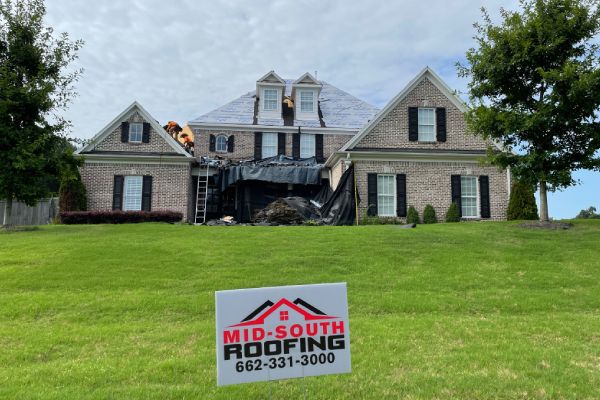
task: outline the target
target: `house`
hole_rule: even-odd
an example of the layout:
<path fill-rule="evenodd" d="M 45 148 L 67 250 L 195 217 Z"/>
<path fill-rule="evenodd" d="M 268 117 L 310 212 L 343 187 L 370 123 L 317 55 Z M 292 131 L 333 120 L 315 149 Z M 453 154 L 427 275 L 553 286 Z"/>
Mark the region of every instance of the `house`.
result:
<path fill-rule="evenodd" d="M 413 204 L 421 214 L 426 204 L 433 205 L 439 218 L 443 218 L 450 204 L 456 201 L 464 219 L 505 219 L 510 183 L 510 172 L 480 163 L 489 147 L 501 151 L 495 144 L 468 133 L 464 116 L 466 106 L 431 69 L 426 68 L 380 111 L 367 103 L 306 72 L 297 79 L 283 79 L 272 70 L 257 80 L 255 89 L 225 105 L 188 122 L 187 128 L 194 138 L 194 156 L 184 150 L 182 143 L 165 132 L 140 104 L 134 103 L 97 134 L 89 144 L 76 152 L 86 160 L 80 170 L 87 189 L 89 209 L 138 210 L 173 210 L 182 212 L 186 221 L 203 222 L 208 218 L 230 215 L 241 221 L 249 221 L 256 212 L 278 197 L 299 196 L 307 198 L 324 197 L 324 193 L 337 189 L 341 182 L 350 182 L 355 193 L 352 197 L 352 217 L 370 215 L 406 217 L 407 207 Z"/>

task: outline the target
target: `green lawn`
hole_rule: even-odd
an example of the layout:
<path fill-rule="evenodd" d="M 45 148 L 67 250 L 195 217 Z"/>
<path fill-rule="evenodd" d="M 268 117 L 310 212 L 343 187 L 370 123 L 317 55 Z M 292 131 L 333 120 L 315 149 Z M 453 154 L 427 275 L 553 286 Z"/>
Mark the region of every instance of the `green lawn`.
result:
<path fill-rule="evenodd" d="M 524 230 L 510 223 L 441 224 L 408 230 L 392 226 L 334 227 L 202 227 L 149 224 L 117 226 L 48 226 L 32 232 L 0 233 L 0 399 L 263 399 L 271 392 L 274 399 L 302 398 L 305 384 L 309 399 L 600 399 L 600 221 L 579 222 L 569 231 Z M 341 281 L 348 282 L 353 370 L 351 374 L 242 385 L 217 388 L 215 374 L 214 290 Z"/>

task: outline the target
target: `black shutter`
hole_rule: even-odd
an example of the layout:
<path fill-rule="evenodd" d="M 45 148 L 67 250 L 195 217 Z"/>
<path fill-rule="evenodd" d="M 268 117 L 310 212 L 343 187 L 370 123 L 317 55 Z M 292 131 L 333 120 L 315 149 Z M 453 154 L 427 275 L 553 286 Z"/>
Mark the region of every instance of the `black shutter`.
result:
<path fill-rule="evenodd" d="M 292 156 L 295 160 L 300 158 L 300 133 L 295 133 L 293 134 L 292 147 Z"/>
<path fill-rule="evenodd" d="M 127 122 L 122 122 L 121 125 L 121 142 L 125 142 L 124 143 L 129 141 L 129 123 Z"/>
<path fill-rule="evenodd" d="M 123 194 L 124 176 L 118 175 L 114 175 L 113 194 L 113 199 L 112 210 L 122 210 Z"/>
<path fill-rule="evenodd" d="M 150 137 L 150 123 L 143 123 L 143 129 L 142 142 L 145 143 L 149 143 Z"/>
<path fill-rule="evenodd" d="M 458 207 L 459 215 L 462 216 L 461 199 L 461 179 L 460 175 L 452 175 L 451 178 L 451 190 L 452 202 L 456 203 Z"/>
<path fill-rule="evenodd" d="M 142 195 L 142 211 L 151 211 L 152 188 L 152 176 L 143 176 Z"/>
<path fill-rule="evenodd" d="M 436 108 L 436 138 L 438 142 L 446 142 L 447 131 L 446 116 L 446 108 Z"/>
<path fill-rule="evenodd" d="M 397 217 L 407 217 L 407 201 L 406 178 L 406 174 L 397 174 L 396 179 L 397 213 Z"/>
<path fill-rule="evenodd" d="M 231 153 L 234 152 L 234 135 L 230 135 L 227 140 L 227 152 Z"/>
<path fill-rule="evenodd" d="M 258 160 L 262 159 L 262 132 L 255 132 L 254 143 L 254 160 Z"/>
<path fill-rule="evenodd" d="M 315 152 L 316 162 L 321 163 L 325 161 L 324 158 L 323 140 L 323 136 L 322 134 L 319 134 L 315 135 Z"/>
<path fill-rule="evenodd" d="M 284 133 L 280 132 L 279 134 L 278 132 L 278 154 L 281 155 L 285 155 L 286 137 L 286 133 Z"/>
<path fill-rule="evenodd" d="M 480 176 L 479 179 L 480 201 L 480 206 L 481 218 L 490 218 L 491 214 L 490 209 L 489 184 L 489 180 L 488 176 Z"/>
<path fill-rule="evenodd" d="M 408 125 L 409 133 L 409 141 L 418 141 L 418 107 L 409 107 L 408 110 L 408 121 L 409 127 Z"/>
<path fill-rule="evenodd" d="M 216 144 L 216 138 L 213 134 L 209 135 L 209 151 L 211 152 L 215 152 Z"/>
<path fill-rule="evenodd" d="M 375 216 L 378 214 L 377 195 L 377 174 L 373 173 L 367 174 L 368 188 L 368 203 L 367 205 L 368 209 L 367 214 L 370 216 Z"/>

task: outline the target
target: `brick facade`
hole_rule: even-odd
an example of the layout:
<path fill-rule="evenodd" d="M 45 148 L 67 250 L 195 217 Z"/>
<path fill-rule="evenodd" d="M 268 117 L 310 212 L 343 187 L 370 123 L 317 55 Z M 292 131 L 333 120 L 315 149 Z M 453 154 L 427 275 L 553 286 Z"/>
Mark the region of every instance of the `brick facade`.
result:
<path fill-rule="evenodd" d="M 493 144 L 477 136 L 468 133 L 465 119 L 463 113 L 426 77 L 376 125 L 355 147 L 373 149 L 417 149 L 440 150 L 484 150 Z M 409 141 L 408 134 L 408 107 L 446 107 L 447 127 L 447 142 L 427 142 Z"/>
<path fill-rule="evenodd" d="M 195 147 L 194 152 L 196 156 L 220 157 L 234 161 L 247 160 L 254 159 L 254 131 L 229 131 L 207 130 L 202 130 L 194 136 L 194 141 Z M 350 135 L 323 134 L 323 148 L 324 158 L 326 159 L 332 154 L 337 151 L 347 142 L 353 137 Z M 219 135 L 234 136 L 234 151 L 230 153 L 226 152 L 209 152 L 209 141 L 210 135 L 219 136 Z M 292 157 L 292 133 L 286 133 L 286 148 L 285 155 Z"/>
<path fill-rule="evenodd" d="M 188 211 L 188 200 L 190 192 L 191 172 L 189 163 L 173 164 L 113 163 L 96 163 L 86 162 L 80 169 L 82 180 L 87 190 L 88 210 L 112 210 L 114 175 L 149 175 L 153 177 L 152 188 L 152 210 L 169 210 L 183 213 L 183 219 L 187 221 Z"/>
<path fill-rule="evenodd" d="M 176 153 L 172 146 L 157 132 L 152 127 L 150 132 L 149 143 L 137 143 L 121 142 L 121 128 L 120 123 L 113 131 L 100 142 L 95 145 L 95 150 L 100 151 L 120 151 L 124 152 L 155 153 Z M 136 123 L 151 122 L 144 120 L 140 113 L 134 110 L 124 121 L 131 123 Z M 180 144 L 173 140 L 173 143 L 179 146 Z"/>
<path fill-rule="evenodd" d="M 355 161 L 355 171 L 358 191 L 361 201 L 359 205 L 359 218 L 366 216 L 368 195 L 367 190 L 367 173 L 390 174 L 406 174 L 407 204 L 414 206 L 422 217 L 425 204 L 431 204 L 434 208 L 439 221 L 443 221 L 451 202 L 451 175 L 488 176 L 489 180 L 490 207 L 492 220 L 505 220 L 508 201 L 508 188 L 507 173 L 495 167 L 481 165 L 477 163 L 451 162 L 382 161 Z"/>

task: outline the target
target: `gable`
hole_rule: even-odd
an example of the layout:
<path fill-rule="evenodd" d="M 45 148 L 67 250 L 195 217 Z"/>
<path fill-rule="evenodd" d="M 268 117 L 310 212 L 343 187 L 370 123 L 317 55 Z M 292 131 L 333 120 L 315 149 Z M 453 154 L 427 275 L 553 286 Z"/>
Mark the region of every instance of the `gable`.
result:
<path fill-rule="evenodd" d="M 76 152 L 76 154 L 135 154 L 146 155 L 150 154 L 155 155 L 174 155 L 185 156 L 189 158 L 194 158 L 186 152 L 178 142 L 165 132 L 163 128 L 136 102 L 135 102 L 125 110 L 92 138 L 88 144 Z M 131 142 L 122 140 L 122 135 L 123 123 L 132 124 L 142 124 L 142 129 L 146 129 L 146 133 L 148 137 L 147 142 Z"/>
<path fill-rule="evenodd" d="M 275 71 L 271 71 L 259 79 L 258 78 L 257 83 L 274 83 L 285 84 L 285 81 L 274 72 Z"/>
<path fill-rule="evenodd" d="M 407 85 L 385 108 L 356 135 L 342 150 L 382 150 L 386 151 L 419 150 L 482 151 L 493 145 L 492 141 L 487 141 L 480 137 L 468 133 L 464 112 L 468 110 L 466 106 L 447 86 L 434 72 L 427 68 Z M 409 107 L 444 108 L 446 115 L 446 142 L 422 142 L 409 140 Z"/>
<path fill-rule="evenodd" d="M 303 74 L 300 78 L 293 82 L 293 84 L 301 84 L 318 85 L 320 84 L 311 74 L 307 72 L 308 73 Z"/>

